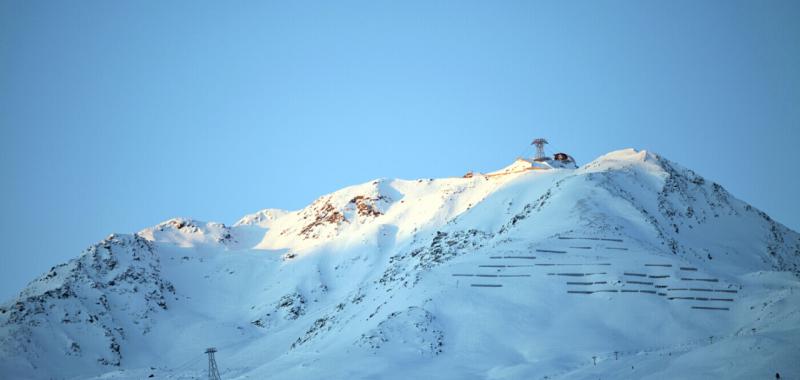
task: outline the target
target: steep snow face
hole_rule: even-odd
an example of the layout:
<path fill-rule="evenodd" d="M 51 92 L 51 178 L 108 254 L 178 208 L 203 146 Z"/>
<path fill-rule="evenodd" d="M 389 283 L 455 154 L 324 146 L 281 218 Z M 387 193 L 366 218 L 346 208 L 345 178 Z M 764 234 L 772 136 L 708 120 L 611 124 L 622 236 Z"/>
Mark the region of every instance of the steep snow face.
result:
<path fill-rule="evenodd" d="M 715 267 L 724 266 L 723 271 L 732 274 L 757 268 L 782 270 L 800 274 L 798 263 L 800 247 L 797 243 L 797 235 L 751 206 L 733 197 L 720 185 L 706 180 L 695 172 L 649 152 L 629 149 L 608 154 L 582 167 L 577 173 L 593 183 L 593 188 L 601 188 L 628 207 L 637 209 L 625 223 L 629 229 L 645 220 L 648 228 L 657 235 L 657 240 L 674 254 L 690 255 L 699 260 L 716 260 Z"/>
<path fill-rule="evenodd" d="M 205 376 L 204 347 L 216 345 L 223 378 L 539 378 L 562 379 L 607 378 L 769 378 L 779 371 L 784 378 L 800 377 L 797 342 L 800 338 L 800 270 L 800 236 L 727 193 L 722 187 L 654 153 L 630 149 L 612 152 L 576 169 L 508 170 L 465 178 L 372 181 L 322 196 L 304 209 L 291 212 L 267 209 L 244 217 L 232 226 L 177 218 L 131 235 L 115 235 L 93 246 L 75 260 L 53 268 L 0 308 L 0 373 L 5 378 L 82 378 L 123 379 L 158 378 L 185 379 Z"/>
<path fill-rule="evenodd" d="M 423 229 L 436 228 L 481 202 L 485 197 L 525 173 L 517 172 L 511 174 L 491 177 L 479 176 L 472 178 L 422 179 L 413 181 L 403 180 L 378 180 L 344 189 L 321 197 L 304 209 L 284 215 L 271 223 L 257 249 L 287 249 L 303 251 L 341 239 L 350 240 L 361 240 L 379 236 L 382 240 L 405 239 Z M 546 177 L 558 174 L 552 173 L 536 173 Z"/>
<path fill-rule="evenodd" d="M 106 239 L 88 248 L 79 258 L 52 268 L 49 272 L 31 282 L 16 299 L 0 308 L 0 362 L 3 378 L 31 378 L 32 373 L 49 376 L 67 377 L 101 371 L 109 367 L 119 367 L 122 363 L 122 345 L 148 335 L 153 325 L 153 316 L 166 311 L 168 299 L 173 298 L 175 291 L 173 285 L 161 277 L 159 258 L 151 243 L 135 235 L 111 235 Z"/>

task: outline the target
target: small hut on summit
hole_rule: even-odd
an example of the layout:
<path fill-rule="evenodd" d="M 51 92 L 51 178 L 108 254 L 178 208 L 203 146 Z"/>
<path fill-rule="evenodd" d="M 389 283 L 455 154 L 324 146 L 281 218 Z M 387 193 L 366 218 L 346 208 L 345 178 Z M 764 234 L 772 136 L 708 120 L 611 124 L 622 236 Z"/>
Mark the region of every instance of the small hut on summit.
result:
<path fill-rule="evenodd" d="M 549 143 L 546 139 L 541 138 L 537 138 L 530 144 L 536 146 L 536 153 L 533 158 L 523 157 L 519 157 L 510 165 L 500 170 L 485 174 L 470 172 L 466 173 L 462 178 L 472 178 L 477 175 L 491 177 L 533 170 L 571 169 L 577 168 L 575 161 L 569 154 L 561 152 L 555 154 L 552 158 L 546 155 L 544 151 L 544 145 Z"/>
<path fill-rule="evenodd" d="M 569 155 L 568 154 L 559 152 L 554 155 L 553 158 L 555 161 L 559 161 L 565 163 L 573 163 L 574 165 L 574 159 Z"/>
<path fill-rule="evenodd" d="M 577 167 L 573 158 L 568 154 L 561 152 L 557 153 L 551 158 L 546 155 L 544 149 L 544 145 L 549 143 L 545 138 L 537 138 L 530 143 L 536 147 L 536 151 L 535 158 L 531 161 L 545 165 L 546 169 L 559 168 L 573 168 Z M 533 170 L 540 169 L 533 165 L 532 165 Z"/>

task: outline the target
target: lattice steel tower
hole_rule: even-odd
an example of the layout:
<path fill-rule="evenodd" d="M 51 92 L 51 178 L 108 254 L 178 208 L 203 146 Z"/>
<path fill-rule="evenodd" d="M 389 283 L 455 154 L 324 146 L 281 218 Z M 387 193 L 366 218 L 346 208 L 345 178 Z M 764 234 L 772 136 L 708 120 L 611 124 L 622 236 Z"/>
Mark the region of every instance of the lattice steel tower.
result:
<path fill-rule="evenodd" d="M 531 145 L 536 145 L 536 152 L 535 159 L 541 159 L 545 158 L 544 147 L 545 144 L 549 144 L 547 140 L 543 138 L 538 138 L 532 141 Z"/>
<path fill-rule="evenodd" d="M 213 347 L 209 347 L 205 352 L 208 356 L 208 380 L 221 380 L 218 369 L 215 359 L 214 353 L 216 353 L 217 349 Z"/>

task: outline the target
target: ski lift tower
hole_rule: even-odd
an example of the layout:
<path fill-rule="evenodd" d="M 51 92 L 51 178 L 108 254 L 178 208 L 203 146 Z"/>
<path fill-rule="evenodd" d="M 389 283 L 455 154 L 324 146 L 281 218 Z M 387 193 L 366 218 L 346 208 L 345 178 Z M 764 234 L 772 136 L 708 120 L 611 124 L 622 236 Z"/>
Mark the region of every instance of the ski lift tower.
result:
<path fill-rule="evenodd" d="M 218 369 L 215 359 L 214 355 L 217 351 L 217 349 L 213 347 L 209 347 L 205 352 L 208 356 L 208 380 L 221 380 Z"/>
<path fill-rule="evenodd" d="M 534 158 L 536 160 L 541 160 L 545 158 L 544 147 L 545 144 L 549 144 L 547 140 L 543 138 L 538 138 L 536 139 L 530 144 L 536 146 L 536 154 Z"/>

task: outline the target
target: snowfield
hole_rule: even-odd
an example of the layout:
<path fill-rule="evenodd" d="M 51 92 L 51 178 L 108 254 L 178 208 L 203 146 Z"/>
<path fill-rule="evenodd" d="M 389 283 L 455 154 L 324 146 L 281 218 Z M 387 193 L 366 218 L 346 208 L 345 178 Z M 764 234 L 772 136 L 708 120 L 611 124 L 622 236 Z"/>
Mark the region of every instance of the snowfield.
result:
<path fill-rule="evenodd" d="M 52 268 L 0 307 L 0 379 L 206 379 L 206 347 L 215 346 L 222 379 L 741 379 L 800 378 L 800 235 L 729 194 L 723 187 L 654 153 L 629 149 L 609 153 L 577 169 L 519 170 L 519 161 L 497 172 L 465 178 L 405 180 L 380 179 L 324 195 L 300 211 L 266 209 L 244 217 L 232 226 L 177 217 L 134 234 L 114 234 L 88 248 L 78 258 Z"/>

